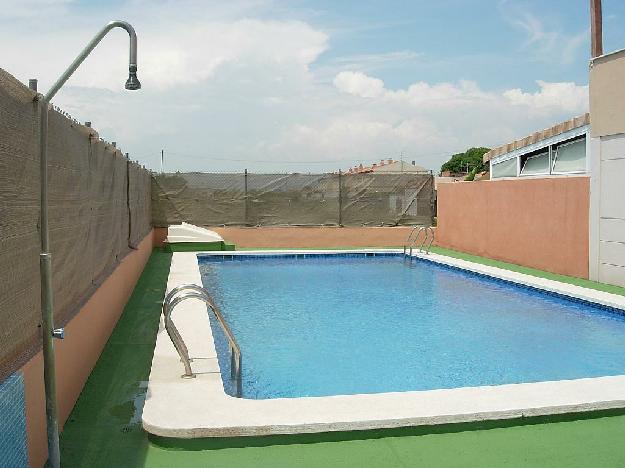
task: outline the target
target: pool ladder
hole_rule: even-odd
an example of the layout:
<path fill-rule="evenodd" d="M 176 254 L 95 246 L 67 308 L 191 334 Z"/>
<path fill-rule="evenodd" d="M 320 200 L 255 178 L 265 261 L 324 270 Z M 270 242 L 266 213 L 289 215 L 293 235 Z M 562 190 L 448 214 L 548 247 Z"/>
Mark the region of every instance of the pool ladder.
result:
<path fill-rule="evenodd" d="M 228 340 L 231 354 L 231 377 L 236 383 L 236 396 L 240 398 L 242 393 L 241 372 L 242 357 L 240 349 L 220 310 L 205 289 L 195 284 L 184 284 L 176 287 L 169 292 L 165 298 L 162 305 L 162 311 L 164 318 L 165 328 L 170 338 L 184 365 L 185 373 L 182 378 L 193 378 L 195 377 L 190 364 L 192 360 L 189 356 L 188 349 L 177 328 L 171 319 L 171 315 L 175 307 L 182 302 L 188 299 L 197 299 L 206 303 L 216 317 Z"/>
<path fill-rule="evenodd" d="M 411 231 L 403 247 L 403 252 L 405 256 L 407 250 L 409 250 L 409 255 L 412 256 L 413 248 L 418 246 L 418 251 L 422 253 L 429 254 L 435 236 L 434 229 L 430 226 L 415 226 Z M 422 241 L 418 244 L 421 237 L 423 237 Z M 420 236 L 423 232 L 424 236 Z"/>

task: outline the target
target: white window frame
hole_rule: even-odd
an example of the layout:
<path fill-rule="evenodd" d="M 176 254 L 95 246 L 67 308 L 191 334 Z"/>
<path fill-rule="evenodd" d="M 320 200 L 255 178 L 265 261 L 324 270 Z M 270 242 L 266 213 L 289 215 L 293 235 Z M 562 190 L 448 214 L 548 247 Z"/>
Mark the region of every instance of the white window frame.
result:
<path fill-rule="evenodd" d="M 561 147 L 565 147 L 576 143 L 580 143 L 580 139 L 578 137 L 577 139 L 560 144 L 558 144 L 554 152 L 554 156 L 550 166 L 551 174 L 556 175 L 581 174 L 587 173 L 588 161 L 588 148 L 586 144 L 587 140 L 584 143 L 586 153 L 585 162 L 586 169 L 575 171 L 554 171 L 553 169 L 555 166 L 557 159 L 557 149 Z"/>
<path fill-rule="evenodd" d="M 551 155 L 552 149 L 551 151 L 552 146 L 548 146 L 547 151 L 542 151 L 534 155 L 528 157 L 523 163 L 522 167 L 520 168 L 518 177 L 522 178 L 531 177 L 540 177 L 551 174 Z M 547 158 L 548 162 L 547 171 L 545 172 L 530 174 L 523 174 L 522 172 L 524 167 L 528 160 L 540 156 L 545 155 L 543 154 L 547 153 Z M 520 166 L 523 155 L 518 155 L 519 162 Z"/>
<path fill-rule="evenodd" d="M 489 171 L 491 175 L 491 179 L 492 178 L 493 170 L 493 166 L 496 164 L 502 163 L 515 158 L 511 157 L 508 157 L 510 158 L 497 158 L 495 162 L 492 159 L 489 163 Z M 492 180 L 512 179 L 515 179 L 519 177 L 520 169 L 520 159 L 516 158 L 516 176 L 497 177 Z"/>
<path fill-rule="evenodd" d="M 489 165 L 491 176 L 491 180 L 502 180 L 519 178 L 548 177 L 552 175 L 559 176 L 590 174 L 589 151 L 590 129 L 590 125 L 585 125 L 527 146 L 493 158 L 489 161 Z M 578 141 L 583 136 L 586 142 L 586 170 L 567 172 L 553 172 L 555 157 L 554 146 L 571 144 Z M 549 153 L 549 172 L 539 174 L 521 175 L 521 159 L 524 155 L 546 149 Z M 505 177 L 492 177 L 493 171 L 493 165 L 509 160 L 516 157 L 517 165 L 517 173 L 516 177 L 511 176 Z"/>

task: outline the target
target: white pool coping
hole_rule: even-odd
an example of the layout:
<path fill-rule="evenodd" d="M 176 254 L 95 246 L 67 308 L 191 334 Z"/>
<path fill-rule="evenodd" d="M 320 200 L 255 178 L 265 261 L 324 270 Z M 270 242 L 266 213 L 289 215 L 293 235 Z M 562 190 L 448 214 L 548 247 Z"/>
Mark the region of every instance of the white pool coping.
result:
<path fill-rule="evenodd" d="M 625 375 L 544 382 L 420 391 L 255 400 L 229 396 L 224 391 L 211 329 L 205 304 L 192 300 L 181 303 L 172 316 L 193 357 L 192 368 L 197 378 L 182 380 L 183 366 L 164 328 L 162 317 L 157 337 L 142 420 L 144 430 L 159 436 L 181 438 L 222 437 L 359 430 L 481 421 L 625 408 Z M 444 264 L 537 288 L 625 310 L 625 297 L 431 253 L 426 259 Z M 284 250 L 279 251 L 209 252 L 173 252 L 167 291 L 181 284 L 191 283 L 202 285 L 197 255 L 267 255 L 289 253 L 353 253 L 355 250 L 337 251 Z M 402 252 L 394 249 L 362 249 L 357 252 Z M 246 350 L 242 350 L 244 367 Z"/>

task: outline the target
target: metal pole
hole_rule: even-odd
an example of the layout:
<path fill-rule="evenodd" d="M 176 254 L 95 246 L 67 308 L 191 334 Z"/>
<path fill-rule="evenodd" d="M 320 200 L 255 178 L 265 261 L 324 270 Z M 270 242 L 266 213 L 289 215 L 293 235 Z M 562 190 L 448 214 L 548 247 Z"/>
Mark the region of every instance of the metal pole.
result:
<path fill-rule="evenodd" d="M 125 29 L 128 33 L 130 37 L 129 66 L 129 79 L 126 84 L 127 89 L 139 89 L 140 85 L 136 79 L 137 63 L 137 41 L 136 34 L 133 27 L 127 22 L 117 20 L 110 22 L 97 33 L 94 37 L 80 53 L 68 68 L 52 86 L 44 98 L 49 102 L 86 58 L 105 36 L 109 31 L 117 27 Z"/>
<path fill-rule="evenodd" d="M 115 27 L 121 27 L 129 33 L 130 39 L 130 53 L 129 78 L 126 84 L 126 88 L 131 90 L 140 89 L 140 84 L 136 77 L 137 63 L 136 35 L 132 25 L 122 21 L 112 21 L 105 26 L 86 46 L 68 68 L 57 80 L 45 96 L 39 94 L 37 98 L 40 108 L 40 139 L 39 143 L 40 161 L 40 230 L 41 243 L 40 266 L 42 330 L 42 346 L 44 362 L 44 382 L 46 398 L 46 409 L 48 456 L 48 463 L 51 468 L 60 468 L 60 458 L 57 403 L 56 396 L 56 379 L 54 345 L 53 338 L 63 339 L 64 335 L 63 329 L 54 329 L 53 284 L 52 278 L 53 272 L 49 241 L 47 144 L 48 130 L 48 114 L 50 101 L 68 79 L 108 32 Z"/>
<path fill-rule="evenodd" d="M 56 392 L 55 364 L 54 343 L 52 270 L 52 260 L 49 247 L 48 202 L 47 150 L 48 112 L 49 102 L 44 98 L 39 101 L 40 111 L 40 199 L 41 211 L 40 215 L 41 227 L 41 242 L 40 265 L 41 287 L 42 333 L 42 344 L 44 363 L 44 381 L 46 400 L 47 433 L 49 460 L 50 467 L 56 468 L 60 466 L 60 457 Z"/>
<path fill-rule="evenodd" d="M 249 212 L 248 205 L 248 171 L 249 170 L 245 169 L 244 174 L 244 225 L 247 226 L 249 225 L 248 216 L 248 210 Z"/>
<path fill-rule="evenodd" d="M 162 148 L 161 153 L 161 174 L 163 173 L 164 167 L 164 151 Z"/>
<path fill-rule="evenodd" d="M 126 205 L 128 216 L 128 229 L 127 244 L 132 250 L 136 249 L 136 247 L 132 242 L 132 214 L 130 198 L 130 190 L 131 192 L 130 183 L 130 170 L 131 162 L 129 158 L 129 153 L 125 153 L 126 161 Z"/>
<path fill-rule="evenodd" d="M 601 0 L 591 0 L 590 3 L 591 35 L 591 58 L 594 58 L 603 55 L 602 32 L 602 7 Z"/>
<path fill-rule="evenodd" d="M 341 228 L 342 224 L 342 172 L 343 171 L 339 170 L 338 175 L 338 201 L 339 205 L 338 214 L 338 224 Z"/>

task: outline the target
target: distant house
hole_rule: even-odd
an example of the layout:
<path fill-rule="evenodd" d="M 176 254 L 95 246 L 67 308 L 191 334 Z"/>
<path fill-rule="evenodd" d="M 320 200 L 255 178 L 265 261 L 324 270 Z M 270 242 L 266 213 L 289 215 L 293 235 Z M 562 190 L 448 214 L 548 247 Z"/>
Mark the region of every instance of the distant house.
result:
<path fill-rule="evenodd" d="M 364 166 L 361 164 L 348 169 L 345 173 L 346 174 L 379 173 L 390 174 L 413 173 L 426 174 L 430 173 L 430 171 L 416 164 L 415 160 L 410 163 L 403 161 L 396 161 L 392 159 L 388 159 L 386 160 L 382 160 L 378 163 L 374 163 L 370 166 Z"/>

